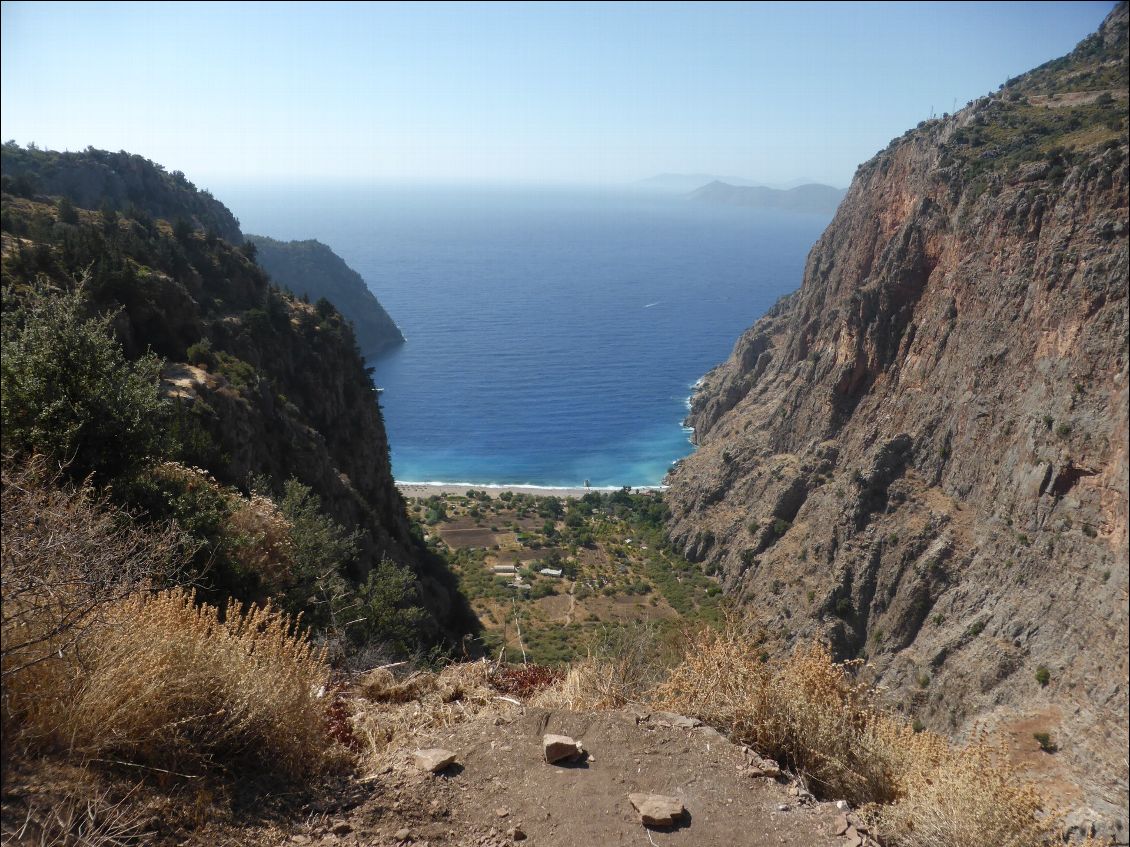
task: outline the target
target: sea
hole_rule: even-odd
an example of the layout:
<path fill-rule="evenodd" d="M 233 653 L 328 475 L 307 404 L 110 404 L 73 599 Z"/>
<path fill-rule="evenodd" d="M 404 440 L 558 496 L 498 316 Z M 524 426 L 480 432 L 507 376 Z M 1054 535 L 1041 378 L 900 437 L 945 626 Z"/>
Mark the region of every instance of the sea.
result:
<path fill-rule="evenodd" d="M 660 486 L 672 465 L 694 449 L 684 421 L 695 382 L 728 356 L 738 337 L 780 297 L 799 287 L 806 255 L 831 216 L 707 205 L 679 195 L 621 189 L 386 185 L 334 187 L 300 186 L 230 186 L 220 194 L 241 222 L 243 231 L 285 240 L 318 238 L 358 271 L 406 336 L 406 344 L 370 360 L 389 437 L 394 475 L 398 481 L 599 488 Z"/>

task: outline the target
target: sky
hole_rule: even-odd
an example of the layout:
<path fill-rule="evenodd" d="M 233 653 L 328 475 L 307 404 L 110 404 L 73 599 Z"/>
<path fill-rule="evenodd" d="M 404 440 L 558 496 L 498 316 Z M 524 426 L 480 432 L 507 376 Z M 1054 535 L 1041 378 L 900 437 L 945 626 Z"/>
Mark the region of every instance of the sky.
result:
<path fill-rule="evenodd" d="M 1070 51 L 1113 8 L 1114 2 L 986 3 L 504 3 L 2 3 L 0 137 L 52 149 L 101 148 L 139 153 L 187 176 L 203 188 L 221 183 L 465 182 L 623 184 L 662 173 L 709 173 L 780 184 L 800 177 L 846 187 L 858 165 L 917 122 L 997 89 L 1006 79 Z"/>

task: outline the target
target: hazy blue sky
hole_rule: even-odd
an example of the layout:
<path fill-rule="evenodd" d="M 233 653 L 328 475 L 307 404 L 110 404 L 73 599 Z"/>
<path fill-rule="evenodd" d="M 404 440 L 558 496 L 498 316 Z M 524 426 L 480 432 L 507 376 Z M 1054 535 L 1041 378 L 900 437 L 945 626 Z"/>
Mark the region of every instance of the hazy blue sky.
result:
<path fill-rule="evenodd" d="M 631 181 L 662 172 L 708 172 L 779 182 L 801 176 L 845 186 L 860 163 L 916 122 L 997 88 L 1005 79 L 1067 52 L 1102 21 L 1113 2 L 837 4 L 334 4 L 2 3 L 2 95 L 0 136 L 56 149 L 109 148 L 141 153 L 205 186 L 237 180 Z"/>

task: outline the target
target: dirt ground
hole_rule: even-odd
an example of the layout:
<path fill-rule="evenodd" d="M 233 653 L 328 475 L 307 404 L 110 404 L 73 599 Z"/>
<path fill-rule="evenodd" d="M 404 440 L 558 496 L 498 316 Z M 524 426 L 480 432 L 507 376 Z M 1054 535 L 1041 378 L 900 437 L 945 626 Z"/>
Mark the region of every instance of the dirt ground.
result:
<path fill-rule="evenodd" d="M 838 811 L 831 803 L 800 802 L 785 783 L 742 773 L 749 761 L 746 750 L 705 727 L 686 729 L 671 725 L 664 717 L 621 712 L 581 713 L 517 707 L 508 714 L 492 714 L 419 739 L 420 747 L 439 746 L 457 753 L 456 764 L 435 777 L 413 766 L 408 749 L 399 753 L 378 773 L 361 779 L 355 791 L 342 791 L 341 806 L 312 811 L 305 822 L 288 831 L 276 827 L 243 834 L 243 843 L 348 847 L 401 847 L 408 845 L 479 847 L 576 847 L 580 845 L 658 845 L 662 847 L 733 847 L 744 845 L 784 845 L 788 847 L 844 847 L 845 838 L 833 835 Z M 644 829 L 627 798 L 634 791 L 679 797 L 688 812 L 683 824 L 674 828 Z M 541 738 L 546 732 L 568 735 L 580 741 L 591 757 L 575 765 L 553 766 L 543 761 Z"/>

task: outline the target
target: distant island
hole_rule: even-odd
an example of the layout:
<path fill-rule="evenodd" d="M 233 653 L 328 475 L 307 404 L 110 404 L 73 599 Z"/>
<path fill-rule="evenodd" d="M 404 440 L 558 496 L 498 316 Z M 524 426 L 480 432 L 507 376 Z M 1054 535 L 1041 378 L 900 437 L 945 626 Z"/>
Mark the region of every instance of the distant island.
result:
<path fill-rule="evenodd" d="M 301 296 L 316 300 L 324 297 L 352 322 L 359 347 L 365 356 L 374 356 L 405 341 L 402 333 L 359 274 L 327 246 L 315 240 L 282 242 L 265 236 L 245 235 L 246 240 L 255 246 L 257 261 L 277 284 Z"/>
<path fill-rule="evenodd" d="M 804 184 L 787 190 L 774 189 L 762 186 L 738 185 L 716 180 L 691 191 L 689 199 L 719 205 L 729 205 L 812 213 L 834 213 L 847 191 L 819 183 Z"/>
<path fill-rule="evenodd" d="M 680 193 L 687 193 L 713 182 L 724 182 L 732 185 L 745 186 L 753 186 L 758 184 L 751 180 L 734 176 L 722 176 L 711 174 L 698 174 L 664 173 L 640 180 L 632 185 L 639 189 Z"/>

